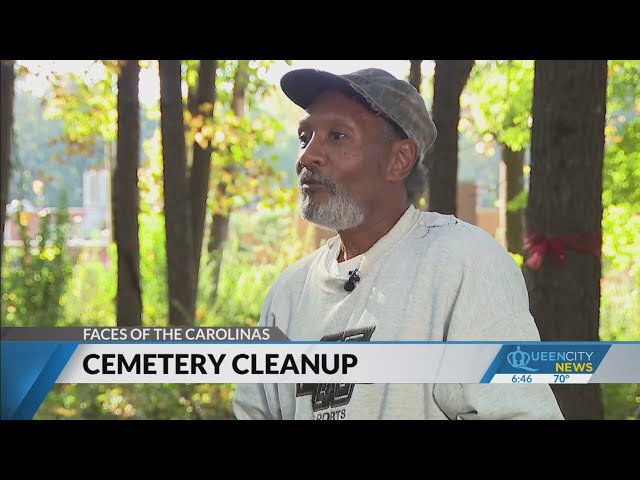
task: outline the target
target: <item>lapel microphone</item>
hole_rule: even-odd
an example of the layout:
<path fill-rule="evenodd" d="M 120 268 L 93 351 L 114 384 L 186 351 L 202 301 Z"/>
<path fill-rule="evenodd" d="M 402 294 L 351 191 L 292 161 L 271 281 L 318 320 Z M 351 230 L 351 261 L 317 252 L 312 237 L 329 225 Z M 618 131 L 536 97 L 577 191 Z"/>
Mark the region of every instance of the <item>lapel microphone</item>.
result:
<path fill-rule="evenodd" d="M 350 275 L 349 279 L 345 282 L 344 287 L 344 289 L 348 292 L 350 292 L 354 290 L 356 285 L 360 280 L 360 278 L 358 274 L 358 270 L 357 268 L 349 272 L 349 276 Z"/>

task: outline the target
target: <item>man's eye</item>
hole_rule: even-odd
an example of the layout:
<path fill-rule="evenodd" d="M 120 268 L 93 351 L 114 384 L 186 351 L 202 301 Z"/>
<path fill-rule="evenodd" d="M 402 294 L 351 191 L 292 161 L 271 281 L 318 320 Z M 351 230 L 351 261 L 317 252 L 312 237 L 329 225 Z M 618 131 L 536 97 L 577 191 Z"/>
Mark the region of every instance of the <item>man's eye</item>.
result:
<path fill-rule="evenodd" d="M 330 131 L 329 138 L 332 140 L 340 140 L 346 136 L 345 134 L 339 132 L 333 131 L 331 133 Z"/>
<path fill-rule="evenodd" d="M 299 133 L 299 142 L 301 147 L 305 147 L 308 143 L 309 142 L 309 138 L 305 133 L 301 133 L 300 135 Z"/>

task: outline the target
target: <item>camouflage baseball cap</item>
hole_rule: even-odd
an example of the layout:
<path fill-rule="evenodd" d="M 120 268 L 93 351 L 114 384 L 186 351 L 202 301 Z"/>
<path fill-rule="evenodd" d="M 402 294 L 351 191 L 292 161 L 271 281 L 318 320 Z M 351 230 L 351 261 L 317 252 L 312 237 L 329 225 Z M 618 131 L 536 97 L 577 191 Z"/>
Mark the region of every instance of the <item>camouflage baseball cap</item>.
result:
<path fill-rule="evenodd" d="M 424 161 L 425 154 L 436 138 L 437 130 L 426 107 L 424 100 L 417 90 L 408 82 L 398 79 L 388 72 L 377 68 L 370 68 L 343 75 L 338 75 L 315 69 L 300 69 L 285 73 L 280 82 L 283 92 L 295 103 L 305 109 L 311 104 L 316 96 L 325 90 L 335 90 L 344 91 L 350 89 L 356 92 L 365 99 L 372 109 L 396 124 L 404 131 L 406 135 L 417 143 L 420 161 Z"/>

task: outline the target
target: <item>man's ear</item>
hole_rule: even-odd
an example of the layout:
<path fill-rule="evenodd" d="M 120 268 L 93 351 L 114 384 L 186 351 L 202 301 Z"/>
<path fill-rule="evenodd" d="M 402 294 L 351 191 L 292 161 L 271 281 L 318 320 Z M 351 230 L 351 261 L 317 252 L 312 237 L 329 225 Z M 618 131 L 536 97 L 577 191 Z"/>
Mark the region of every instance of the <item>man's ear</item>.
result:
<path fill-rule="evenodd" d="M 393 183 L 402 182 L 410 173 L 417 159 L 417 145 L 412 139 L 404 139 L 396 142 L 392 145 L 391 159 L 388 165 L 387 172 L 387 179 Z"/>

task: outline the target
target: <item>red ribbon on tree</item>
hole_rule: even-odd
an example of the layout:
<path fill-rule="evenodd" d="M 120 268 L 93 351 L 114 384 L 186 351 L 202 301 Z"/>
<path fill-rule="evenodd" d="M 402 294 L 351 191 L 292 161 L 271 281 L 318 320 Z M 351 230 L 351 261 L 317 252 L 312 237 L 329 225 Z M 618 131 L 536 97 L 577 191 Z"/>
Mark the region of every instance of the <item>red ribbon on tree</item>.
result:
<path fill-rule="evenodd" d="M 535 232 L 530 231 L 525 234 L 524 246 L 530 255 L 525 264 L 528 268 L 536 270 L 540 267 L 547 253 L 551 252 L 558 264 L 563 264 L 566 259 L 566 250 L 572 250 L 579 253 L 588 254 L 600 259 L 601 253 L 601 232 L 593 234 L 594 233 L 571 234 L 551 237 Z"/>

